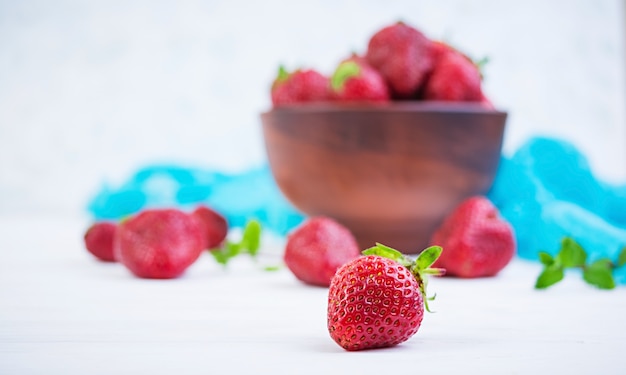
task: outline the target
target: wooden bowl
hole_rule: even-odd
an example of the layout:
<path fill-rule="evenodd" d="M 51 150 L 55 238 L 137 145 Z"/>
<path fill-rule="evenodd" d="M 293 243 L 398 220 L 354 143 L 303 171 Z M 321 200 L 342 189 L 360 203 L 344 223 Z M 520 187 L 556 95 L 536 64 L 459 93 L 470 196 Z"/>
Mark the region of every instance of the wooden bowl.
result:
<path fill-rule="evenodd" d="M 264 138 L 269 164 L 277 185 L 288 200 L 298 209 L 308 216 L 322 215 L 332 217 L 350 229 L 363 249 L 380 242 L 408 254 L 416 254 L 427 246 L 431 235 L 451 210 L 464 199 L 473 195 L 486 193 L 491 186 L 499 163 L 507 113 L 486 108 L 476 103 L 406 102 L 374 106 L 329 104 L 315 104 L 273 109 L 261 114 Z"/>

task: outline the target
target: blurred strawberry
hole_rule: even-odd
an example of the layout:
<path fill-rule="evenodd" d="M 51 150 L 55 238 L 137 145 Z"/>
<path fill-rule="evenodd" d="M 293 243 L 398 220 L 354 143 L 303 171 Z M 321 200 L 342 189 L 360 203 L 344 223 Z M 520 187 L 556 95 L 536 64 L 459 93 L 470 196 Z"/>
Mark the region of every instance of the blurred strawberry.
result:
<path fill-rule="evenodd" d="M 432 53 L 434 64 L 436 64 L 445 54 L 456 51 L 455 48 L 454 48 L 447 43 L 442 41 L 435 40 L 433 41 L 432 42 Z"/>
<path fill-rule="evenodd" d="M 312 69 L 302 70 L 300 69 L 290 73 L 281 66 L 277 77 L 273 83 L 271 89 L 271 97 L 273 105 L 276 107 L 298 103 L 324 101 L 328 100 L 329 94 L 329 78 Z"/>
<path fill-rule="evenodd" d="M 445 43 L 436 41 L 438 42 L 433 42 L 433 48 L 434 66 L 425 83 L 423 90 L 423 99 L 428 100 L 455 101 L 481 101 L 483 96 L 481 88 L 481 82 L 482 78 L 479 66 L 475 63 L 467 56 Z"/>
<path fill-rule="evenodd" d="M 482 105 L 484 107 L 491 110 L 495 110 L 495 107 L 489 98 L 483 93 L 482 94 L 480 102 Z"/>
<path fill-rule="evenodd" d="M 225 218 L 221 214 L 206 206 L 200 205 L 190 214 L 195 217 L 201 226 L 204 241 L 203 242 L 203 249 L 214 249 L 220 246 L 228 234 L 228 224 Z"/>
<path fill-rule="evenodd" d="M 197 260 L 203 250 L 204 239 L 201 225 L 195 217 L 176 209 L 150 209 L 142 212 L 124 221 L 119 225 L 114 244 L 115 257 L 135 275 L 142 278 L 166 279 L 178 277 L 192 264 Z"/>
<path fill-rule="evenodd" d="M 284 262 L 296 278 L 307 284 L 322 286 L 329 286 L 332 278 L 338 268 L 347 262 L 360 256 L 359 248 L 355 238 L 347 228 L 332 219 L 324 217 L 315 217 L 309 219 L 288 235 L 284 255 Z"/>
<path fill-rule="evenodd" d="M 101 221 L 95 223 L 90 226 L 84 235 L 84 242 L 87 249 L 90 253 L 100 260 L 110 262 L 114 262 L 115 260 L 113 249 L 114 238 L 117 227 L 117 223 Z"/>
<path fill-rule="evenodd" d="M 389 92 L 383 77 L 362 58 L 355 55 L 354 56 L 341 62 L 337 67 L 331 78 L 332 97 L 336 100 L 346 102 L 355 101 L 384 102 L 389 100 Z"/>
<path fill-rule="evenodd" d="M 510 224 L 501 217 L 496 207 L 484 196 L 474 196 L 463 201 L 445 220 L 432 236 L 430 244 L 440 246 L 444 249 L 434 267 L 446 268 L 446 275 L 468 278 L 494 276 L 510 262 L 516 251 L 516 246 L 513 229 Z"/>
<path fill-rule="evenodd" d="M 409 99 L 414 97 L 422 85 L 427 75 L 433 68 L 432 43 L 426 36 L 416 29 L 402 22 L 385 27 L 374 34 L 369 41 L 366 56 L 368 63 L 381 73 L 390 87 L 393 97 L 401 99 Z"/>

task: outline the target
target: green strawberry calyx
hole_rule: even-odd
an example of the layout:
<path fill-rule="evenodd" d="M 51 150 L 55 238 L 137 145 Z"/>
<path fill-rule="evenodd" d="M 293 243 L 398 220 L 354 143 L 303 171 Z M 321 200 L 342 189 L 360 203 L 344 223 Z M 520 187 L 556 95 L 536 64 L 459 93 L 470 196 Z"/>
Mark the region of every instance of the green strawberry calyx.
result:
<path fill-rule="evenodd" d="M 441 276 L 445 274 L 445 269 L 439 268 L 431 268 L 432 264 L 439 258 L 443 250 L 440 246 L 432 246 L 425 249 L 419 254 L 415 260 L 403 254 L 399 251 L 383 244 L 376 243 L 376 245 L 367 249 L 362 252 L 363 255 L 374 255 L 379 256 L 393 260 L 409 269 L 416 279 L 424 301 L 425 308 L 428 312 L 432 312 L 429 307 L 428 302 L 434 300 L 436 296 L 428 297 L 426 290 L 428 279 L 428 275 Z"/>
<path fill-rule="evenodd" d="M 289 78 L 291 74 L 283 65 L 280 65 L 278 71 L 277 75 L 272 85 L 272 89 L 276 88 L 276 86 L 281 84 L 287 81 Z"/>
<path fill-rule="evenodd" d="M 333 74 L 331 78 L 331 86 L 333 90 L 338 91 L 342 90 L 346 81 L 351 78 L 359 76 L 361 72 L 361 68 L 357 62 L 351 61 L 345 61 L 338 66 Z"/>

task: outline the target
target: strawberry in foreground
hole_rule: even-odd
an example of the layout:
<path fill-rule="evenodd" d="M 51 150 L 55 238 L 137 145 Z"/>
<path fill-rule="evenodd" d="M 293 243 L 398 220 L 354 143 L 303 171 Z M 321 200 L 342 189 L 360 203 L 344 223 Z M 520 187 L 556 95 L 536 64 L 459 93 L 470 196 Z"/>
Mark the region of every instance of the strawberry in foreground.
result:
<path fill-rule="evenodd" d="M 191 215 L 176 209 L 150 209 L 142 212 L 124 221 L 119 225 L 114 244 L 115 257 L 135 275 L 142 278 L 166 279 L 178 277 L 192 264 L 197 260 L 203 250 L 204 241 L 201 224 Z"/>
<path fill-rule="evenodd" d="M 415 261 L 405 256 L 396 250 L 378 243 L 376 246 L 364 251 L 362 256 L 342 266 L 333 278 L 329 289 L 327 322 L 330 335 L 340 346 L 349 351 L 354 351 L 394 346 L 411 338 L 419 330 L 424 314 L 424 309 L 429 311 L 426 292 L 427 275 L 443 275 L 444 269 L 430 268 L 442 252 L 442 248 L 437 246 L 430 247 L 421 252 Z"/>
<path fill-rule="evenodd" d="M 299 69 L 291 73 L 287 71 L 281 66 L 277 77 L 273 83 L 271 89 L 271 97 L 273 105 L 276 107 L 299 103 L 326 101 L 329 97 L 329 79 L 325 76 L 313 69 Z"/>
<path fill-rule="evenodd" d="M 367 64 L 363 58 L 354 57 L 339 64 L 331 78 L 332 95 L 334 99 L 344 102 L 355 101 L 382 102 L 389 101 L 390 98 L 387 86 L 383 78 L 377 71 Z"/>
<path fill-rule="evenodd" d="M 432 41 L 418 30 L 402 22 L 385 27 L 374 34 L 369 41 L 366 55 L 366 59 L 372 67 L 379 71 L 388 83 L 394 96 L 400 99 L 409 99 L 414 97 L 422 85 L 427 75 L 433 68 Z"/>
<path fill-rule="evenodd" d="M 456 101 L 481 101 L 484 97 L 482 93 L 481 84 L 482 79 L 479 67 L 469 58 L 457 50 L 446 44 L 441 42 L 433 42 L 435 60 L 433 69 L 425 83 L 423 90 L 424 100 Z"/>
<path fill-rule="evenodd" d="M 84 236 L 85 245 L 88 251 L 97 258 L 102 261 L 111 262 L 115 262 L 113 247 L 115 233 L 117 229 L 117 223 L 103 221 L 101 222 L 96 222 L 89 227 Z"/>
<path fill-rule="evenodd" d="M 218 247 L 225 239 L 228 233 L 228 224 L 224 216 L 212 209 L 204 205 L 200 205 L 191 213 L 198 221 L 200 223 L 202 231 L 204 235 L 203 237 L 204 241 L 203 246 L 204 249 L 212 249 Z"/>
<path fill-rule="evenodd" d="M 444 221 L 432 236 L 430 244 L 443 246 L 446 250 L 437 261 L 434 266 L 446 268 L 446 275 L 468 278 L 472 278 L 494 276 L 510 262 L 516 251 L 516 244 L 513 230 L 510 224 L 501 217 L 496 207 L 485 196 L 474 196 L 463 201 Z"/>
<path fill-rule="evenodd" d="M 325 217 L 315 217 L 310 218 L 288 235 L 283 259 L 286 265 L 296 278 L 307 284 L 326 287 L 330 285 L 333 276 L 339 267 L 347 262 L 360 256 L 360 251 L 356 240 L 351 232 L 344 226 L 332 219 Z"/>

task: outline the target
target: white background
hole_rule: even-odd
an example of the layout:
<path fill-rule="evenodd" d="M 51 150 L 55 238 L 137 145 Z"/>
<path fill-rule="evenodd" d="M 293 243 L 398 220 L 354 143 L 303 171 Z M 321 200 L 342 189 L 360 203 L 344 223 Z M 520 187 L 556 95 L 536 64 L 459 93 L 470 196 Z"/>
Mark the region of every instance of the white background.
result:
<path fill-rule="evenodd" d="M 510 112 L 504 152 L 511 153 L 533 134 L 553 135 L 573 141 L 589 158 L 599 177 L 616 182 L 626 181 L 626 159 L 624 2 L 619 0 L 531 1 L 373 1 L 325 0 L 306 2 L 273 0 L 263 1 L 5 1 L 0 1 L 0 214 L 80 215 L 103 182 L 120 183 L 140 166 L 160 161 L 235 171 L 262 164 L 265 158 L 260 130 L 259 113 L 269 107 L 269 87 L 280 62 L 291 69 L 306 65 L 330 74 L 336 63 L 352 51 L 363 52 L 369 37 L 379 28 L 400 19 L 414 25 L 433 38 L 445 39 L 474 57 L 490 56 L 491 61 L 486 69 L 485 90 L 499 108 Z"/>

